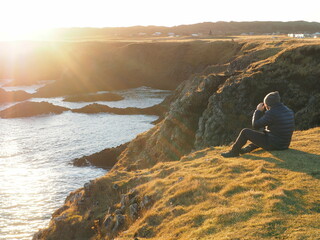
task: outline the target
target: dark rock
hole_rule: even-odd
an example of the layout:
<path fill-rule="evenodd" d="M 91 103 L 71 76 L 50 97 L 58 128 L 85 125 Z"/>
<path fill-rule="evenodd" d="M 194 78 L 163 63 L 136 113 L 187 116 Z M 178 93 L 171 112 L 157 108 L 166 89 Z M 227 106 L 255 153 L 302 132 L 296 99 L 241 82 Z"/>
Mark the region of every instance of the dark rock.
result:
<path fill-rule="evenodd" d="M 129 214 L 130 218 L 134 220 L 135 219 L 139 216 L 138 215 L 139 207 L 137 203 L 135 203 L 129 206 Z"/>
<path fill-rule="evenodd" d="M 125 216 L 121 215 L 122 214 L 117 214 L 115 217 L 115 224 L 113 228 L 112 227 L 112 232 L 116 232 L 120 230 L 124 227 L 125 220 Z"/>
<path fill-rule="evenodd" d="M 69 209 L 69 206 L 65 205 L 63 206 L 57 210 L 52 214 L 52 218 L 54 218 L 58 216 L 66 210 Z"/>
<path fill-rule="evenodd" d="M 150 207 L 152 203 L 153 202 L 151 197 L 147 195 L 145 196 L 144 196 L 140 204 L 140 206 L 143 210 L 143 208 L 145 209 Z"/>
<path fill-rule="evenodd" d="M 113 214 L 116 209 L 114 206 L 111 206 L 109 207 L 107 212 L 109 213 L 107 214 Z"/>
<path fill-rule="evenodd" d="M 24 91 L 6 91 L 0 88 L 0 104 L 5 103 L 14 102 L 23 101 L 28 99 L 31 98 L 31 94 L 28 93 Z"/>
<path fill-rule="evenodd" d="M 56 223 L 64 221 L 67 217 L 67 214 L 66 213 L 60 216 L 54 217 L 52 220 Z"/>
<path fill-rule="evenodd" d="M 123 214 L 122 210 L 120 209 L 116 209 L 114 213 L 114 214 L 118 215 L 119 214 Z"/>
<path fill-rule="evenodd" d="M 94 180 L 90 180 L 90 181 L 84 184 L 84 190 L 87 192 L 89 192 L 92 186 L 93 186 Z"/>
<path fill-rule="evenodd" d="M 127 195 L 126 194 L 122 194 L 121 197 L 121 202 L 120 200 L 121 208 L 124 207 L 124 209 L 127 205 L 129 201 L 129 199 Z"/>
<path fill-rule="evenodd" d="M 135 196 L 131 198 L 129 202 L 129 204 L 133 204 L 139 202 L 139 196 Z"/>
<path fill-rule="evenodd" d="M 94 103 L 79 109 L 73 109 L 72 112 L 79 113 L 93 114 L 100 113 L 110 113 L 120 115 L 153 115 L 160 116 L 168 109 L 161 104 L 156 105 L 151 107 L 143 108 L 130 107 L 124 108 L 113 108 L 106 105 L 96 104 L 98 103 Z"/>
<path fill-rule="evenodd" d="M 87 102 L 104 101 L 119 101 L 124 99 L 123 97 L 117 94 L 113 93 L 104 93 L 102 94 L 85 94 L 70 96 L 66 97 L 63 101 L 72 102 Z"/>
<path fill-rule="evenodd" d="M 103 224 L 104 226 L 108 233 L 109 232 L 113 229 L 113 228 L 115 224 L 114 217 L 112 215 L 108 215 L 110 216 L 107 216 Z"/>
<path fill-rule="evenodd" d="M 128 143 L 124 143 L 126 144 L 123 144 L 113 148 L 109 148 L 105 149 L 100 152 L 93 154 L 89 156 L 86 156 L 79 158 L 73 160 L 73 165 L 81 167 L 82 166 L 89 166 L 94 165 L 92 166 L 100 167 L 106 169 L 111 169 L 117 161 L 117 159 L 126 147 L 127 147 Z"/>
<path fill-rule="evenodd" d="M 23 103 L 19 103 L 0 112 L 0 117 L 3 118 L 13 118 L 28 117 L 46 114 L 59 114 L 70 109 L 67 108 L 53 105 L 53 104 L 46 102 L 21 102 Z"/>
<path fill-rule="evenodd" d="M 80 192 L 76 192 L 78 193 L 72 193 L 66 198 L 65 203 L 65 204 L 70 203 L 76 202 L 82 198 L 82 193 Z"/>
<path fill-rule="evenodd" d="M 131 200 L 133 198 L 139 193 L 137 189 L 131 189 L 128 194 L 129 200 Z"/>

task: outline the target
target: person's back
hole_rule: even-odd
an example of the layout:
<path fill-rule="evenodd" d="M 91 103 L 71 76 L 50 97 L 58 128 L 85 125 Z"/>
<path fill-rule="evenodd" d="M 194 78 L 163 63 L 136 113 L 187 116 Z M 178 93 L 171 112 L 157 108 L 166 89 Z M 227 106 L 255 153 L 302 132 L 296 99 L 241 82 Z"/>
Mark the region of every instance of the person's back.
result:
<path fill-rule="evenodd" d="M 266 127 L 266 131 L 269 136 L 270 142 L 269 142 L 272 147 L 272 148 L 279 149 L 286 149 L 289 147 L 293 133 L 295 124 L 294 121 L 294 115 L 293 111 L 283 104 L 279 103 L 274 106 L 268 111 L 264 114 L 270 114 L 272 119 L 271 120 L 271 124 Z"/>

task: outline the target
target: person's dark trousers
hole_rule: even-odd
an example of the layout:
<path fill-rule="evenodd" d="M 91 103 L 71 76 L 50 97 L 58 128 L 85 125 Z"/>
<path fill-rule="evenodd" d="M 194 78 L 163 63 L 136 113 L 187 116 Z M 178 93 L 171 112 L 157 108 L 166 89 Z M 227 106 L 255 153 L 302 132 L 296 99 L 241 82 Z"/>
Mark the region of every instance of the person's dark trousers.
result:
<path fill-rule="evenodd" d="M 236 153 L 239 153 L 241 148 L 246 144 L 248 140 L 252 142 L 251 146 L 252 145 L 255 145 L 257 149 L 259 147 L 260 147 L 264 149 L 269 149 L 269 146 L 267 141 L 267 137 L 265 133 L 263 132 L 252 130 L 253 129 L 244 128 L 240 133 L 236 141 L 233 145 L 232 147 L 232 151 Z"/>

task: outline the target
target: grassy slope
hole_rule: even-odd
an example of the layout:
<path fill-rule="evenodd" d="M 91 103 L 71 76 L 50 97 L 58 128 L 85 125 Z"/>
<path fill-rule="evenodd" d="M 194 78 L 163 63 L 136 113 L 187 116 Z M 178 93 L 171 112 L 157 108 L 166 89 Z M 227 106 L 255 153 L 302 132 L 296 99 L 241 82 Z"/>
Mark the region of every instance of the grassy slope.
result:
<path fill-rule="evenodd" d="M 131 172 L 125 171 L 112 171 L 108 174 L 94 181 L 89 190 L 79 189 L 74 194 L 67 198 L 65 207 L 53 214 L 54 218 L 49 229 L 45 231 L 40 239 L 106 239 L 102 223 L 92 231 L 94 219 L 102 220 L 111 206 L 119 209 L 121 194 L 125 193 L 134 188 L 139 192 L 139 198 L 149 195 L 153 200 L 153 205 L 140 211 L 138 220 L 132 220 L 127 215 L 125 224 L 116 239 L 120 240 L 131 239 L 136 235 L 140 239 L 161 239 L 165 240 L 176 239 L 283 239 L 319 239 L 320 233 L 320 156 L 319 152 L 320 140 L 320 127 L 308 130 L 295 132 L 290 149 L 285 151 L 273 151 L 269 152 L 261 150 L 235 158 L 225 159 L 220 156 L 221 151 L 226 151 L 228 147 L 207 148 L 185 156 L 179 161 L 157 163 L 153 168 Z M 87 200 L 78 202 L 71 199 L 77 196 L 88 196 Z M 120 189 L 113 189 L 114 184 L 118 185 Z"/>
<path fill-rule="evenodd" d="M 318 148 L 320 144 L 320 128 L 315 128 L 310 130 L 295 132 L 290 150 L 268 152 L 259 150 L 238 158 L 224 159 L 220 157 L 220 153 L 228 148 L 205 149 L 191 154 L 176 162 L 159 163 L 151 169 L 125 174 L 130 181 L 132 185 L 138 184 L 138 180 L 147 179 L 146 183 L 137 186 L 137 188 L 141 194 L 152 194 L 156 200 L 152 208 L 146 212 L 126 231 L 120 235 L 118 239 L 130 239 L 136 231 L 140 237 L 144 236 L 153 239 L 320 239 L 320 189 L 320 157 Z M 125 183 L 119 179 L 118 183 L 120 186 Z"/>
<path fill-rule="evenodd" d="M 93 225 L 88 219 L 103 219 L 110 206 L 120 208 L 120 195 L 134 188 L 139 192 L 139 197 L 151 196 L 154 202 L 149 208 L 140 211 L 138 220 L 133 220 L 126 216 L 126 224 L 116 239 L 120 240 L 131 239 L 135 236 L 141 239 L 250 239 L 319 239 L 320 233 L 320 156 L 319 152 L 320 138 L 320 127 L 308 130 L 295 132 L 290 149 L 285 151 L 273 151 L 269 152 L 261 150 L 235 158 L 225 159 L 220 156 L 221 152 L 226 151 L 228 147 L 207 148 L 183 157 L 180 161 L 166 162 L 159 163 L 152 168 L 132 172 L 124 171 L 112 171 L 108 174 L 96 180 L 89 191 L 81 189 L 75 193 L 81 195 L 89 193 L 90 197 L 81 204 L 71 202 L 74 195 L 66 200 L 67 210 L 62 209 L 54 214 L 55 219 L 64 218 L 62 222 L 55 220 L 51 223 L 51 229 L 45 235 L 50 234 L 44 239 L 110 239 L 105 237 L 103 227 L 97 227 L 95 236 L 91 237 L 94 230 L 89 230 Z M 113 189 L 114 184 L 119 186 L 118 190 Z M 56 233 L 55 229 L 58 225 L 60 230 Z"/>

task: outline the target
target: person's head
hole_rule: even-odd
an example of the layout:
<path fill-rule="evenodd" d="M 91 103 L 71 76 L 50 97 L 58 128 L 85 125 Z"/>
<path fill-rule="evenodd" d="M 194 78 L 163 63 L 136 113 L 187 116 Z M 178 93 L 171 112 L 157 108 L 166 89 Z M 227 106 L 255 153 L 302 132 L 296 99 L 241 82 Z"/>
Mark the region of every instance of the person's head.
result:
<path fill-rule="evenodd" d="M 268 110 L 274 106 L 275 105 L 279 103 L 280 103 L 280 96 L 278 91 L 274 91 L 276 92 L 271 92 L 265 96 L 264 100 L 264 104 L 265 106 Z"/>

